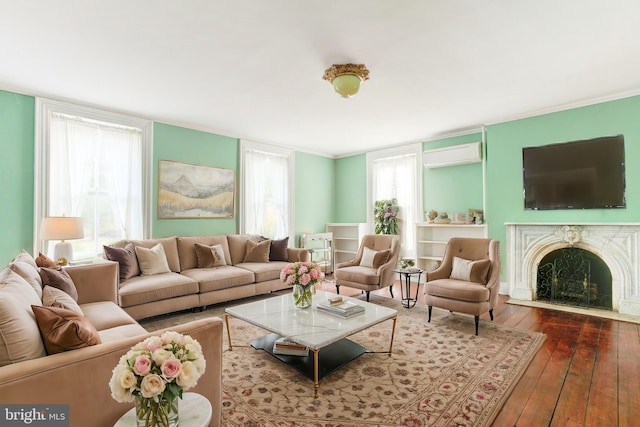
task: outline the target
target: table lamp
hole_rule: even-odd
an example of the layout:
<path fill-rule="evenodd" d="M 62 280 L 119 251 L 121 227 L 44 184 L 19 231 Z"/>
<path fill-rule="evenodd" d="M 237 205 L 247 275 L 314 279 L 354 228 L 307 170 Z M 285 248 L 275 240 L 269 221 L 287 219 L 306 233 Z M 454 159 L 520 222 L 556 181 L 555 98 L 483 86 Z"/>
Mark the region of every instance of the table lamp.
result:
<path fill-rule="evenodd" d="M 73 249 L 71 244 L 64 240 L 79 239 L 84 237 L 83 221 L 81 217 L 66 217 L 47 217 L 42 219 L 40 231 L 40 236 L 42 240 L 61 240 L 54 246 L 54 260 L 60 264 L 65 265 L 73 259 Z"/>

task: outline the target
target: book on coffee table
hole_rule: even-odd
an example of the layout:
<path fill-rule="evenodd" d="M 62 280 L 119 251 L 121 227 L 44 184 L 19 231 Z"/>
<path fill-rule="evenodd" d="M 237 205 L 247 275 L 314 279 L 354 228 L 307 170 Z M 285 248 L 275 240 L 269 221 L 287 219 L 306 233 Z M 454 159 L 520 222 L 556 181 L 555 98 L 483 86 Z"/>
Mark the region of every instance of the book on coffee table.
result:
<path fill-rule="evenodd" d="M 328 313 L 338 315 L 344 317 L 350 317 L 364 312 L 365 311 L 364 307 L 355 303 L 348 301 L 341 302 L 340 304 L 334 304 L 327 302 L 321 301 L 323 302 L 319 302 L 317 306 L 318 310 Z"/>
<path fill-rule="evenodd" d="M 275 341 L 273 345 L 273 353 L 283 355 L 304 356 L 308 356 L 309 350 L 307 346 L 297 343 L 286 338 L 282 337 Z"/>

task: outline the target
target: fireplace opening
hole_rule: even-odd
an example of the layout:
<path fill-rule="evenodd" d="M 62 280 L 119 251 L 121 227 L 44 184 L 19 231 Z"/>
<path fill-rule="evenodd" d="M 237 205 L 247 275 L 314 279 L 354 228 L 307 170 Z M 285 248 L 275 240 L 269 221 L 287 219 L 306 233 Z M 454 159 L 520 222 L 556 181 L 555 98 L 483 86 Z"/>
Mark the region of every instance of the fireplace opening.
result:
<path fill-rule="evenodd" d="M 557 304 L 612 310 L 612 279 L 611 272 L 606 263 L 598 256 L 587 250 L 574 247 L 566 247 L 549 252 L 538 265 L 536 299 Z"/>

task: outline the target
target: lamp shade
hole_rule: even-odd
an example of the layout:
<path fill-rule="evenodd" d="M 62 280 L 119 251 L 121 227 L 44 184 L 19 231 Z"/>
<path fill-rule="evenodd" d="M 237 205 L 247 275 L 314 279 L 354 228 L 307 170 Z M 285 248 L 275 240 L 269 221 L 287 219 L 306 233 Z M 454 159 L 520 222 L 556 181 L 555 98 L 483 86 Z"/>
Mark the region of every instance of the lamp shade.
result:
<path fill-rule="evenodd" d="M 40 233 L 41 240 L 63 240 L 80 239 L 84 237 L 83 221 L 81 217 L 47 217 L 42 219 Z"/>
<path fill-rule="evenodd" d="M 361 81 L 360 77 L 354 74 L 343 74 L 337 76 L 333 79 L 332 84 L 336 93 L 346 98 L 351 97 L 357 94 L 359 90 Z"/>

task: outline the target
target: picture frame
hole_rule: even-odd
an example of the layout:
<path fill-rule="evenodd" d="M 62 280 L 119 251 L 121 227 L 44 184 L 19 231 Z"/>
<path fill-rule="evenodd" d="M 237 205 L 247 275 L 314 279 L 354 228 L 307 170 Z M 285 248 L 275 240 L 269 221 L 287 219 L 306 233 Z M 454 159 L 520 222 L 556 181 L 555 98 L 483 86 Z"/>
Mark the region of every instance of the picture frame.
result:
<path fill-rule="evenodd" d="M 469 221 L 470 224 L 475 224 L 480 225 L 484 223 L 484 214 L 483 210 L 479 209 L 471 209 L 471 207 L 468 211 Z"/>
<path fill-rule="evenodd" d="M 159 160 L 158 172 L 157 214 L 159 219 L 216 218 L 235 218 L 235 169 L 225 168 L 167 160 Z"/>

